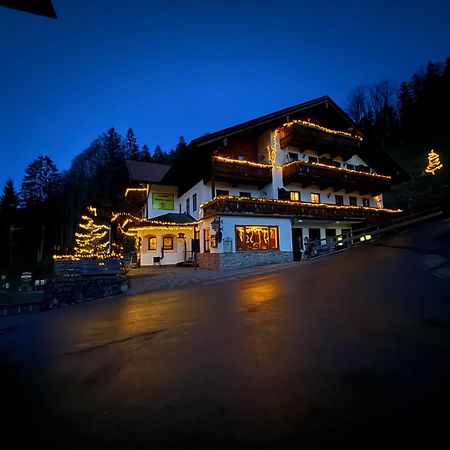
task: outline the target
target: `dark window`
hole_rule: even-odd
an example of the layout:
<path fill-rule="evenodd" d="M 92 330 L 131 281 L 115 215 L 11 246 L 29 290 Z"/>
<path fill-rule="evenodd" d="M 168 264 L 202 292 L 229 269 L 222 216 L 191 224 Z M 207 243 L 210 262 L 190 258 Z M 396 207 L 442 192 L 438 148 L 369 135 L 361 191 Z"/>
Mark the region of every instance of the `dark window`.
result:
<path fill-rule="evenodd" d="M 352 170 L 356 169 L 354 168 L 356 167 L 352 164 L 346 163 L 346 168 Z"/>
<path fill-rule="evenodd" d="M 148 250 L 151 251 L 156 251 L 157 247 L 157 241 L 156 237 L 149 237 L 148 240 Z"/>
<path fill-rule="evenodd" d="M 229 191 L 227 190 L 221 190 L 217 189 L 216 192 L 216 197 L 220 197 L 223 196 L 228 197 L 229 195 Z"/>
<path fill-rule="evenodd" d="M 279 249 L 278 232 L 278 226 L 235 226 L 236 242 L 236 251 L 263 250 L 275 250 Z"/>
<path fill-rule="evenodd" d="M 357 206 L 357 198 L 355 197 L 349 197 L 349 202 L 351 206 Z"/>
<path fill-rule="evenodd" d="M 336 205 L 343 205 L 344 203 L 344 197 L 341 195 L 335 195 L 335 199 Z"/>
<path fill-rule="evenodd" d="M 246 160 L 245 156 L 243 155 L 238 155 L 238 158 L 237 159 L 242 161 Z"/>
<path fill-rule="evenodd" d="M 290 161 L 298 160 L 298 154 L 293 152 L 289 152 L 288 155 Z"/>
<path fill-rule="evenodd" d="M 366 198 L 364 198 L 362 199 L 363 203 L 363 206 L 366 207 L 370 207 L 370 200 Z"/>
<path fill-rule="evenodd" d="M 318 158 L 313 156 L 308 156 L 308 160 L 309 162 L 313 162 L 317 163 L 318 162 Z"/>
<path fill-rule="evenodd" d="M 163 240 L 163 249 L 166 250 L 173 250 L 173 237 L 169 237 L 164 237 Z"/>
<path fill-rule="evenodd" d="M 197 194 L 193 194 L 192 201 L 192 211 L 196 211 L 197 209 Z"/>
<path fill-rule="evenodd" d="M 244 197 L 251 198 L 251 193 L 249 192 L 240 192 L 239 195 L 240 197 Z"/>
<path fill-rule="evenodd" d="M 182 206 L 180 202 L 179 207 L 179 212 L 181 215 L 182 211 Z"/>
<path fill-rule="evenodd" d="M 186 200 L 186 213 L 189 214 L 190 212 L 190 200 L 188 197 Z"/>

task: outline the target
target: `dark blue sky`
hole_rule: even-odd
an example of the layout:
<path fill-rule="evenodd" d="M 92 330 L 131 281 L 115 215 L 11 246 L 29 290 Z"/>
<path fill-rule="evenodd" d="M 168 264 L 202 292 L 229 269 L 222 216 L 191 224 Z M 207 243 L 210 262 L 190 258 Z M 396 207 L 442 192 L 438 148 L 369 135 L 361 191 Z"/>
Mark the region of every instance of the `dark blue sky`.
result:
<path fill-rule="evenodd" d="M 19 185 L 27 164 L 40 154 L 48 154 L 61 170 L 67 169 L 72 159 L 85 148 L 97 135 L 114 125 L 123 135 L 129 126 L 134 128 L 140 144 L 146 143 L 152 150 L 159 143 L 166 151 L 174 146 L 181 133 L 187 140 L 294 104 L 327 94 L 343 107 L 349 90 L 358 85 L 369 84 L 387 78 L 403 81 L 429 60 L 440 62 L 450 55 L 450 2 L 442 0 L 414 1 L 336 1 L 328 0 L 300 1 L 189 1 L 87 0 L 81 1 L 53 0 L 59 19 L 53 20 L 0 7 L 0 179 L 1 187 L 9 176 Z"/>

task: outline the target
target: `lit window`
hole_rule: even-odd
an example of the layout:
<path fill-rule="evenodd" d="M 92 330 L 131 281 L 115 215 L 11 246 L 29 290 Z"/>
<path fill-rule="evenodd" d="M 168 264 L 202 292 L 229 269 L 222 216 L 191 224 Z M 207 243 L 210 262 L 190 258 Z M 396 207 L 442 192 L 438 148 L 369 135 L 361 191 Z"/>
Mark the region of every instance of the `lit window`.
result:
<path fill-rule="evenodd" d="M 196 211 L 197 209 L 197 194 L 193 194 L 192 201 L 192 211 Z"/>
<path fill-rule="evenodd" d="M 320 203 L 320 194 L 316 193 L 311 193 L 311 202 L 314 203 Z"/>
<path fill-rule="evenodd" d="M 291 191 L 290 194 L 290 200 L 293 201 L 300 201 L 300 192 L 295 191 Z"/>
<path fill-rule="evenodd" d="M 211 229 L 207 228 L 203 230 L 204 248 L 204 252 L 209 252 L 210 250 L 210 230 Z"/>
<path fill-rule="evenodd" d="M 275 250 L 279 249 L 278 232 L 278 226 L 235 226 L 236 242 L 236 251 L 262 250 Z"/>
<path fill-rule="evenodd" d="M 163 240 L 163 249 L 166 250 L 173 250 L 173 237 L 164 237 Z"/>
<path fill-rule="evenodd" d="M 157 241 L 156 237 L 149 237 L 148 240 L 148 250 L 151 251 L 156 251 L 157 247 Z"/>

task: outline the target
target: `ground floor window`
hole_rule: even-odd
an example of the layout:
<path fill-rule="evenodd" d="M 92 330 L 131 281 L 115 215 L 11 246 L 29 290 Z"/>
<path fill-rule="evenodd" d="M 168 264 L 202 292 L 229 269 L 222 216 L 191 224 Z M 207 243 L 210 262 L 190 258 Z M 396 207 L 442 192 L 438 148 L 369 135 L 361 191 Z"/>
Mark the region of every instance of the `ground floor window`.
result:
<path fill-rule="evenodd" d="M 275 250 L 279 249 L 278 228 L 277 226 L 256 226 L 235 226 L 236 240 L 236 251 L 259 250 Z"/>
<path fill-rule="evenodd" d="M 362 199 L 363 205 L 363 207 L 370 207 L 370 200 L 366 198 L 364 198 Z"/>
<path fill-rule="evenodd" d="M 148 250 L 151 251 L 156 251 L 157 247 L 157 241 L 156 237 L 148 237 Z"/>
<path fill-rule="evenodd" d="M 203 231 L 204 247 L 204 252 L 210 252 L 210 230 L 209 228 L 205 228 Z"/>
<path fill-rule="evenodd" d="M 174 249 L 173 238 L 172 236 L 168 236 L 163 238 L 163 249 L 166 250 L 172 250 Z"/>
<path fill-rule="evenodd" d="M 300 201 L 300 192 L 296 191 L 290 191 L 290 200 L 293 201 Z"/>
<path fill-rule="evenodd" d="M 318 193 L 311 193 L 311 202 L 314 203 L 320 203 L 320 194 Z"/>
<path fill-rule="evenodd" d="M 227 190 L 223 190 L 217 189 L 216 192 L 216 197 L 228 197 L 229 195 L 229 191 Z"/>
<path fill-rule="evenodd" d="M 357 197 L 354 197 L 350 196 L 349 199 L 350 205 L 353 206 L 357 206 Z"/>

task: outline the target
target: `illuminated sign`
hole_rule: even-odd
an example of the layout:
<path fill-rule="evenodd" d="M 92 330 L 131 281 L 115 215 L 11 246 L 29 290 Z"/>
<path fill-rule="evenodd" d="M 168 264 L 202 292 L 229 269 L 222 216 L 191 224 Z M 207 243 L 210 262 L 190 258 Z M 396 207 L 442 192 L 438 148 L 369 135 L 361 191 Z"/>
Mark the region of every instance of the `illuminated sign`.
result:
<path fill-rule="evenodd" d="M 153 209 L 164 210 L 173 210 L 174 208 L 174 194 L 166 193 L 159 193 L 156 192 L 152 193 L 152 207 Z"/>

